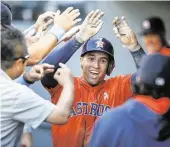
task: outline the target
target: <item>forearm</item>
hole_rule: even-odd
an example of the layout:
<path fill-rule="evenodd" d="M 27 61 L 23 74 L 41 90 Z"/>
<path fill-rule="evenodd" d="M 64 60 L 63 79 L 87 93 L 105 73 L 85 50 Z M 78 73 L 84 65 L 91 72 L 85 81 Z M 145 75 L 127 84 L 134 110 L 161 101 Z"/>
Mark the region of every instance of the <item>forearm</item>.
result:
<path fill-rule="evenodd" d="M 25 36 L 30 35 L 34 35 L 37 31 L 34 26 L 33 24 L 32 26 L 25 30 L 23 33 Z"/>
<path fill-rule="evenodd" d="M 55 66 L 55 72 L 58 69 L 59 65 L 60 62 L 65 63 L 66 63 L 77 50 L 78 49 L 81 47 L 82 43 L 80 43 L 74 38 L 70 40 L 65 43 L 65 45 L 59 48 L 56 47 L 45 59 L 43 62 L 43 63 L 47 63 Z M 42 83 L 45 87 L 49 88 L 53 88 L 57 85 L 57 81 L 53 78 L 54 73 L 50 74 L 48 74 L 42 79 Z"/>
<path fill-rule="evenodd" d="M 28 65 L 32 65 L 36 64 L 42 60 L 57 44 L 57 40 L 58 41 L 56 37 L 57 36 L 55 36 L 52 34 L 48 34 L 44 36 L 39 40 L 39 41 L 31 45 L 28 49 L 29 55 L 30 53 L 30 58 L 29 58 L 27 66 Z"/>
<path fill-rule="evenodd" d="M 62 111 L 60 112 L 64 112 L 63 116 L 64 115 L 69 117 L 71 109 L 72 109 L 72 107 L 74 99 L 74 85 L 69 85 L 69 84 L 65 86 L 64 86 L 59 99 L 56 105 L 57 105 L 57 107 Z"/>
<path fill-rule="evenodd" d="M 137 69 L 140 67 L 140 62 L 143 56 L 146 55 L 146 54 L 142 48 L 141 47 L 140 45 L 139 48 L 139 49 L 135 51 L 130 51 L 131 54 L 133 58 Z"/>
<path fill-rule="evenodd" d="M 20 144 L 21 147 L 32 147 L 33 145 L 33 140 L 31 132 L 23 132 L 23 133 Z"/>

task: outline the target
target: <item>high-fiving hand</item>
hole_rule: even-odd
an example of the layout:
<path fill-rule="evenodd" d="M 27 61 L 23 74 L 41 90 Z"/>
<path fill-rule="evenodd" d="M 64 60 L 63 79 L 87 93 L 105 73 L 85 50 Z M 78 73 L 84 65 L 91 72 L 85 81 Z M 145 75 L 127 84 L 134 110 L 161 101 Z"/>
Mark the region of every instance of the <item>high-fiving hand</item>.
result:
<path fill-rule="evenodd" d="M 97 9 L 96 11 L 91 11 L 87 16 L 81 25 L 80 28 L 79 32 L 76 35 L 76 37 L 80 37 L 84 42 L 91 38 L 93 36 L 97 34 L 101 28 L 103 24 L 103 21 L 100 19 L 103 17 L 104 13 Z"/>
<path fill-rule="evenodd" d="M 34 82 L 42 79 L 46 74 L 54 72 L 54 66 L 46 63 L 38 65 L 36 65 L 32 67 L 30 71 L 25 73 L 24 76 L 25 79 L 30 82 Z"/>
<path fill-rule="evenodd" d="M 126 47 L 131 50 L 133 50 L 138 46 L 138 42 L 135 34 L 131 28 L 130 27 L 128 23 L 124 17 L 118 18 L 119 17 L 115 17 L 113 20 L 113 30 L 117 38 L 119 38 L 122 43 L 124 47 Z"/>
<path fill-rule="evenodd" d="M 57 81 L 60 85 L 64 87 L 64 86 L 68 85 L 69 86 L 73 86 L 74 84 L 74 79 L 70 69 L 64 64 L 63 63 L 59 63 L 60 68 L 56 71 L 54 75 L 54 79 L 57 80 Z"/>
<path fill-rule="evenodd" d="M 82 20 L 79 18 L 78 18 L 80 15 L 79 9 L 75 9 L 72 7 L 68 7 L 64 12 L 60 14 L 60 11 L 57 11 L 56 15 L 55 13 L 54 21 L 54 25 L 57 27 L 63 28 L 65 31 L 66 32 L 68 31 L 79 22 Z"/>

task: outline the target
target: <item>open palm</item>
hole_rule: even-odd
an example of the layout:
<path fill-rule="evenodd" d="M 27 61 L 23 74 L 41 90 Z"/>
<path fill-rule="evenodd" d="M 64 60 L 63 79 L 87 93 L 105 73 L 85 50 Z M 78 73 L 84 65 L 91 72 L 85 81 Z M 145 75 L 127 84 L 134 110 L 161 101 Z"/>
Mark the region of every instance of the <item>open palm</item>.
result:
<path fill-rule="evenodd" d="M 103 17 L 104 13 L 98 10 L 94 11 L 91 11 L 87 16 L 83 22 L 78 33 L 76 34 L 79 35 L 84 42 L 91 38 L 93 36 L 98 33 L 101 28 L 103 23 L 101 19 Z"/>
<path fill-rule="evenodd" d="M 113 31 L 114 31 L 117 38 L 119 38 L 122 43 L 125 47 L 131 48 L 135 48 L 137 45 L 138 44 L 136 36 L 132 29 L 130 28 L 127 22 L 124 18 L 124 17 L 120 18 L 115 18 L 113 21 L 113 26 L 114 24 Z"/>

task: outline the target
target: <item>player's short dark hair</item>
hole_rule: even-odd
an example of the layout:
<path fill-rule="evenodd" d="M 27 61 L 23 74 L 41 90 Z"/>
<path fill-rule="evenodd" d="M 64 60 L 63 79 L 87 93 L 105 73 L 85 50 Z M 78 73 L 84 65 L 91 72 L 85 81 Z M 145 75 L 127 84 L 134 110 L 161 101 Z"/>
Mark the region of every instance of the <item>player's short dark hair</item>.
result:
<path fill-rule="evenodd" d="M 7 29 L 1 32 L 1 64 L 3 69 L 5 70 L 11 67 L 16 60 L 15 59 L 19 58 L 19 57 L 27 55 L 28 53 L 24 37 L 20 31 L 16 29 L 10 30 L 12 29 Z"/>

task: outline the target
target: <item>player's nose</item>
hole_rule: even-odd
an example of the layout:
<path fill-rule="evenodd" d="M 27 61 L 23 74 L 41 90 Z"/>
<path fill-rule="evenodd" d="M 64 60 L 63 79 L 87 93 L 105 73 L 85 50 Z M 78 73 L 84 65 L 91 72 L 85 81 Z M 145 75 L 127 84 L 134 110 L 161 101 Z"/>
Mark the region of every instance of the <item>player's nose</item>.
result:
<path fill-rule="evenodd" d="M 99 63 L 100 62 L 96 61 L 91 65 L 95 68 L 97 69 L 101 66 L 99 66 Z"/>

